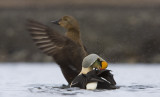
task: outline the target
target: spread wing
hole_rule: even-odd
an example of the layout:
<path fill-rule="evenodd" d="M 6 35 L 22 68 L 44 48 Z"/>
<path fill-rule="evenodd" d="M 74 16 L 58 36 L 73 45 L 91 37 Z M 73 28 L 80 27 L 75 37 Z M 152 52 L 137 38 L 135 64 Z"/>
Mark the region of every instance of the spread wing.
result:
<path fill-rule="evenodd" d="M 65 41 L 68 39 L 58 33 L 55 32 L 57 31 L 54 31 L 48 27 L 42 24 L 32 20 L 30 20 L 29 19 L 28 24 L 29 29 L 28 29 L 31 33 L 32 38 L 36 44 L 38 48 L 42 50 L 42 51 L 48 55 L 52 56 L 53 54 L 54 56 L 54 53 L 62 49 L 62 48 L 65 44 Z"/>
<path fill-rule="evenodd" d="M 32 20 L 28 20 L 28 30 L 30 31 L 32 38 L 36 44 L 39 49 L 46 54 L 53 57 L 56 62 L 57 62 L 61 69 L 64 76 L 68 82 L 69 83 L 77 76 L 81 69 L 81 65 L 82 61 L 85 56 L 82 49 L 80 45 L 76 44 L 76 43 L 65 36 L 58 33 L 54 30 L 49 27 L 38 22 Z"/>

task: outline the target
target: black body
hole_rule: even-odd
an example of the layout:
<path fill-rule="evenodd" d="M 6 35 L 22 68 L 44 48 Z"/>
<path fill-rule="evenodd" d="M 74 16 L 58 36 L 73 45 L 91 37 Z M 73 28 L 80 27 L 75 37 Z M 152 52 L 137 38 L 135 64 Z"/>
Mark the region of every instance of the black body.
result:
<path fill-rule="evenodd" d="M 91 71 L 86 74 L 81 74 L 76 77 L 72 82 L 71 87 L 78 87 L 82 89 L 86 89 L 86 85 L 89 83 L 93 82 L 97 82 L 97 89 L 116 89 L 117 87 L 116 88 L 116 83 L 114 79 L 112 73 L 111 75 L 110 70 L 93 70 Z"/>

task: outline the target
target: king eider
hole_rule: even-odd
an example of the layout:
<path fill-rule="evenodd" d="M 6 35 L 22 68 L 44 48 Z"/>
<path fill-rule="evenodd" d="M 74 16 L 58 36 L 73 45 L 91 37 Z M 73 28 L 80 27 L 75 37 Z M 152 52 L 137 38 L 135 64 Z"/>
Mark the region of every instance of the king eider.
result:
<path fill-rule="evenodd" d="M 116 88 L 116 83 L 114 79 L 112 74 L 109 72 L 111 71 L 106 69 L 108 65 L 108 63 L 103 59 L 97 55 L 95 54 L 91 54 L 87 56 L 83 59 L 82 65 L 82 69 L 78 76 L 73 80 L 70 86 L 71 87 L 78 87 L 82 89 L 94 90 L 97 89 L 116 89 L 117 87 Z"/>
<path fill-rule="evenodd" d="M 57 21 L 53 21 L 51 22 L 59 25 L 67 30 L 65 34 L 66 35 L 62 35 L 56 31 L 45 25 L 36 21 L 32 20 L 28 20 L 28 28 L 31 34 L 32 38 L 38 47 L 40 49 L 46 54 L 50 56 L 52 56 L 55 61 L 60 67 L 63 74 L 68 83 L 70 84 L 73 79 L 78 75 L 81 70 L 82 64 L 81 66 L 83 58 L 88 55 L 86 50 L 82 43 L 80 35 L 80 32 L 79 25 L 76 19 L 71 16 L 64 16 Z"/>

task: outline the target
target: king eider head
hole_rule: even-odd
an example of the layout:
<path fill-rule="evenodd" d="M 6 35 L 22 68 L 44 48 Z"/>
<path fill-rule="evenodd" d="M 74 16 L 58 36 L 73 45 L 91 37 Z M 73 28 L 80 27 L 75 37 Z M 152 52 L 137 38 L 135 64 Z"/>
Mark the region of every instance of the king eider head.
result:
<path fill-rule="evenodd" d="M 85 74 L 94 69 L 102 70 L 107 68 L 108 67 L 108 63 L 106 61 L 96 54 L 90 54 L 84 58 L 82 62 L 82 70 L 80 74 L 82 73 Z"/>

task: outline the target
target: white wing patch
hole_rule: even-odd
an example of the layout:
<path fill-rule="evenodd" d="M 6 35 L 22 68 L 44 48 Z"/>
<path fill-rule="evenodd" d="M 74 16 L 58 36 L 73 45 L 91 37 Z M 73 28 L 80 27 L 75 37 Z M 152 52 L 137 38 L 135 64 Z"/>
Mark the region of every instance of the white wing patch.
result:
<path fill-rule="evenodd" d="M 109 81 L 102 77 L 100 78 L 107 82 L 111 84 Z"/>

